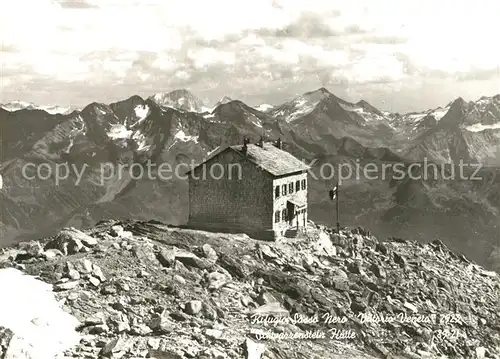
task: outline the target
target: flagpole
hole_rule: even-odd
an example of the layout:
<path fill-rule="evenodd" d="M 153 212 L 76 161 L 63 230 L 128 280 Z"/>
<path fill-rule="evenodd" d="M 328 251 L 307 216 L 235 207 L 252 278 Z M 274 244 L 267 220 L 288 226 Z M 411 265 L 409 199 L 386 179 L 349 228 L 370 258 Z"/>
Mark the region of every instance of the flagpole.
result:
<path fill-rule="evenodd" d="M 340 233 L 340 229 L 339 214 L 339 181 L 337 177 L 336 192 L 336 219 L 337 233 L 341 234 Z"/>

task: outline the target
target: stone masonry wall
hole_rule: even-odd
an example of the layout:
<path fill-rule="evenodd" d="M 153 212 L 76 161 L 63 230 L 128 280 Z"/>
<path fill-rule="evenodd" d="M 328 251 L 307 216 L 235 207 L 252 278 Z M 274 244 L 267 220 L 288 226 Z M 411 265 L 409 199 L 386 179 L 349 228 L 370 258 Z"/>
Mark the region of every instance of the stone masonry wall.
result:
<path fill-rule="evenodd" d="M 273 185 L 272 176 L 259 168 L 238 154 L 229 150 L 222 153 L 195 170 L 193 174 L 189 174 L 189 189 L 190 215 L 188 225 L 229 229 L 240 229 L 246 233 L 255 231 L 272 230 L 273 222 Z M 224 166 L 225 175 L 219 180 L 220 165 Z M 231 177 L 228 172 L 229 164 L 233 164 Z M 210 175 L 212 169 L 214 176 Z"/>

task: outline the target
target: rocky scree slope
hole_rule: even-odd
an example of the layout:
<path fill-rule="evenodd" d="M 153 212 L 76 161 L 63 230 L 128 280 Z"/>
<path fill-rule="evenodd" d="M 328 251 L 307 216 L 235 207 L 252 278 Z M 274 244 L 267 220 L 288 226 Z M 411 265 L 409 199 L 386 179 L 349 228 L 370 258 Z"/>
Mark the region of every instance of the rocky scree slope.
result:
<path fill-rule="evenodd" d="M 80 344 L 65 354 L 67 358 L 269 358 L 434 358 L 438 357 L 469 358 L 500 358 L 500 318 L 499 301 L 500 279 L 496 273 L 487 271 L 460 255 L 453 253 L 439 240 L 426 245 L 395 238 L 383 243 L 361 228 L 333 233 L 331 229 L 310 223 L 307 234 L 297 238 L 270 242 L 257 241 L 245 235 L 211 233 L 168 226 L 155 221 L 104 221 L 85 233 L 69 226 L 53 237 L 23 243 L 0 250 L 0 267 L 14 267 L 51 284 L 64 309 L 79 320 Z M 391 316 L 408 319 L 379 323 L 365 320 L 370 315 Z M 8 348 L 10 328 L 4 328 L 0 354 Z M 317 333 L 315 338 L 289 339 L 295 333 Z M 318 322 L 292 319 L 315 317 L 321 318 Z M 434 318 L 429 322 L 408 318 Z M 347 318 L 340 324 L 335 319 Z"/>

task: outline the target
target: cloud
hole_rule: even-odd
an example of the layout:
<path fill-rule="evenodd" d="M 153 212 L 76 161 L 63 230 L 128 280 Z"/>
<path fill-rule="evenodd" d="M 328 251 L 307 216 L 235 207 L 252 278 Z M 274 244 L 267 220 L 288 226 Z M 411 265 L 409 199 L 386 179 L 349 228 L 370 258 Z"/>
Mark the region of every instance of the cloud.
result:
<path fill-rule="evenodd" d="M 83 0 L 58 0 L 60 1 L 56 1 L 61 7 L 69 9 L 86 9 L 97 8 L 98 6 L 94 4 L 89 3 Z"/>
<path fill-rule="evenodd" d="M 7 53 L 15 52 L 18 51 L 15 45 L 9 44 L 0 44 L 0 52 Z"/>
<path fill-rule="evenodd" d="M 344 30 L 346 34 L 365 34 L 370 33 L 370 30 L 366 29 L 363 28 L 361 24 L 353 24 L 346 26 Z"/>
<path fill-rule="evenodd" d="M 303 13 L 295 20 L 283 27 L 274 29 L 270 28 L 263 28 L 256 31 L 260 36 L 266 36 L 300 38 L 321 38 L 333 36 L 337 36 L 336 32 L 320 15 L 312 13 Z"/>
<path fill-rule="evenodd" d="M 204 48 L 194 49 L 189 49 L 187 55 L 188 59 L 192 61 L 194 68 L 198 70 L 203 69 L 208 69 L 211 65 L 218 64 L 222 64 L 230 66 L 234 64 L 236 60 L 236 55 L 234 52 L 218 50 L 213 48 L 205 47 Z"/>
<path fill-rule="evenodd" d="M 458 81 L 478 81 L 494 79 L 500 82 L 500 65 L 495 68 L 484 70 L 472 70 L 468 72 L 456 74 L 455 77 Z"/>
<path fill-rule="evenodd" d="M 402 37 L 396 35 L 392 36 L 375 35 L 371 36 L 365 36 L 360 39 L 359 42 L 376 44 L 389 45 L 404 44 L 408 42 L 408 38 Z"/>
<path fill-rule="evenodd" d="M 447 80 L 464 82 L 481 80 L 488 81 L 494 77 L 500 62 L 500 49 L 496 44 L 496 35 L 500 30 L 495 14 L 500 13 L 500 3 L 493 0 L 460 1 L 443 0 L 437 3 L 429 0 L 399 2 L 394 0 L 323 1 L 255 0 L 251 2 L 224 0 L 209 2 L 194 0 L 85 0 L 17 0 L 3 4 L 0 13 L 0 40 L 3 45 L 0 60 L 4 80 L 2 97 L 23 95 L 32 102 L 51 102 L 68 101 L 68 86 L 73 86 L 76 99 L 84 104 L 85 98 L 107 102 L 109 97 L 130 91 L 127 95 L 168 90 L 178 86 L 195 88 L 206 96 L 215 100 L 222 95 L 243 96 L 256 100 L 260 93 L 272 94 L 273 89 L 293 96 L 301 87 L 303 92 L 319 86 L 331 86 L 343 93 L 359 93 L 354 89 L 372 87 L 379 92 L 396 84 L 408 88 L 434 78 L 450 86 Z M 39 84 L 48 85 L 51 91 L 34 91 Z M 22 23 L 16 14 L 24 15 Z M 103 98 L 93 97 L 102 94 Z"/>

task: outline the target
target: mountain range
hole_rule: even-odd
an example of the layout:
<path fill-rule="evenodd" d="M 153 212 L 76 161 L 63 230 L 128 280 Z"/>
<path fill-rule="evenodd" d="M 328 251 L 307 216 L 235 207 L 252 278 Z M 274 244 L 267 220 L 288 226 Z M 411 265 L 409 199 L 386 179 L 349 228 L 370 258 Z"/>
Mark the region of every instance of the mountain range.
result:
<path fill-rule="evenodd" d="M 388 168 L 387 176 L 351 178 L 343 182 L 340 191 L 341 225 L 368 227 L 380 237 L 399 236 L 426 242 L 439 237 L 451 248 L 484 265 L 498 269 L 500 254 L 500 94 L 468 102 L 460 97 L 441 107 L 416 113 L 399 114 L 380 110 L 364 100 L 354 103 L 339 98 L 324 88 L 306 93 L 282 104 L 250 106 L 241 101 L 224 97 L 211 107 L 185 89 L 145 97 L 135 96 L 110 104 L 93 102 L 82 109 L 43 107 L 21 102 L 5 104 L 0 107 L 0 173 L 3 179 L 0 197 L 2 214 L 0 226 L 2 245 L 25 239 L 48 235 L 65 226 L 89 227 L 104 218 L 148 220 L 154 218 L 174 224 L 183 224 L 187 218 L 187 180 L 180 178 L 159 178 L 157 170 L 163 162 L 172 165 L 198 163 L 225 146 L 241 142 L 245 135 L 255 142 L 263 135 L 267 140 L 282 139 L 286 150 L 313 165 L 313 174 L 345 164 Z M 326 194 L 333 182 L 331 175 L 329 180 L 310 178 L 310 215 L 317 223 L 334 224 L 335 207 Z M 423 178 L 421 170 L 411 164 L 435 164 L 446 177 Z M 461 160 L 465 165 L 466 179 L 453 177 L 452 172 Z M 400 165 L 417 176 L 394 177 L 395 165 Z M 69 169 L 66 179 L 55 179 L 54 172 Z M 145 167 L 149 163 L 154 165 L 151 176 L 141 175 Z"/>

